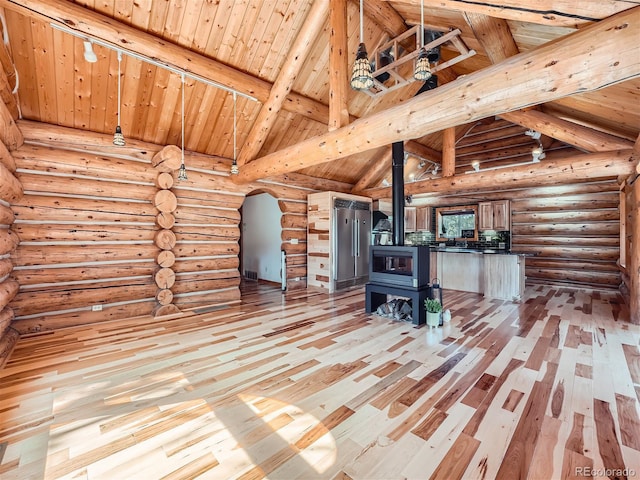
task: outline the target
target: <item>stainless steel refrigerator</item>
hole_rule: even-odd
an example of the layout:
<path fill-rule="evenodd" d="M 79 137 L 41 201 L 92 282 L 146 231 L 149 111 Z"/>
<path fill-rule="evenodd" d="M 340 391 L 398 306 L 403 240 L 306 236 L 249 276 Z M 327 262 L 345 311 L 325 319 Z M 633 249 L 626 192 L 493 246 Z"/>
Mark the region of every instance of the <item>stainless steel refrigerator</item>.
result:
<path fill-rule="evenodd" d="M 334 200 L 333 233 L 332 237 L 334 286 L 336 290 L 362 284 L 368 280 L 369 264 L 369 248 L 371 236 L 371 218 L 370 203 L 336 198 Z"/>

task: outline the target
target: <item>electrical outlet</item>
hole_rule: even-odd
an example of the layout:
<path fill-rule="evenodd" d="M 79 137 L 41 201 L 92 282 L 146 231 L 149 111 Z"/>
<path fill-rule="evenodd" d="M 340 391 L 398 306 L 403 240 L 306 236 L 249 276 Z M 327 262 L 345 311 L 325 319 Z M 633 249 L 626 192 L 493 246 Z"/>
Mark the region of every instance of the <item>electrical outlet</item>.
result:
<path fill-rule="evenodd" d="M 102 305 L 100 304 L 96 304 L 98 305 L 94 305 L 91 307 L 92 311 L 102 311 Z"/>

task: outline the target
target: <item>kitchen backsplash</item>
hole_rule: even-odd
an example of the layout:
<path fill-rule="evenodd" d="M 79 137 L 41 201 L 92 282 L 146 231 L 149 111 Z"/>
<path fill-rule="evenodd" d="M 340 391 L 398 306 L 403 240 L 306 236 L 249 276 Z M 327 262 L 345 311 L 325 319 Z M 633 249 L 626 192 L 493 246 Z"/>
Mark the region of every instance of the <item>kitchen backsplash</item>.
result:
<path fill-rule="evenodd" d="M 488 249 L 503 249 L 510 250 L 510 232 L 506 231 L 497 232 L 493 231 L 479 232 L 479 241 L 456 241 L 450 240 L 446 242 L 440 242 L 436 241 L 434 232 L 421 231 L 419 232 L 413 232 L 405 234 L 405 244 L 422 245 L 427 245 L 437 247 L 443 243 L 447 246 L 462 246 L 467 248 Z M 501 248 L 501 243 L 504 243 L 504 248 Z"/>

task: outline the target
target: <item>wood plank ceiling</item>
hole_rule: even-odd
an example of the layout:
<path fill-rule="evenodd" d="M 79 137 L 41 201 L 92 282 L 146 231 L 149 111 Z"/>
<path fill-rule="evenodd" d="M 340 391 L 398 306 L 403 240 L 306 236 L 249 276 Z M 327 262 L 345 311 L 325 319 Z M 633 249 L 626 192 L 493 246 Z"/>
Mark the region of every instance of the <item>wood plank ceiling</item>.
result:
<path fill-rule="evenodd" d="M 237 156 L 259 119 L 260 109 L 286 63 L 297 38 L 303 34 L 314 2 L 307 0 L 186 1 L 146 0 L 135 2 L 84 0 L 2 0 L 9 50 L 19 78 L 19 105 L 22 118 L 102 133 L 113 132 L 117 123 L 117 52 L 95 44 L 96 64 L 84 61 L 82 40 L 50 27 L 61 18 L 47 12 L 81 7 L 114 31 L 132 51 L 140 48 L 126 33 L 130 27 L 154 39 L 178 46 L 187 54 L 199 54 L 233 69 L 249 84 L 253 84 L 259 102 L 237 96 Z M 477 54 L 439 73 L 440 84 L 484 69 L 513 54 L 527 52 L 568 35 L 595 22 L 635 6 L 632 1 L 506 0 L 470 4 L 452 0 L 425 0 L 425 28 L 443 31 L 460 28 L 462 41 Z M 181 144 L 181 76 L 125 55 L 122 62 L 121 126 L 126 138 L 164 144 Z M 256 156 L 265 156 L 327 132 L 330 85 L 329 67 L 331 26 L 327 14 L 322 27 L 309 46 L 288 98 Z M 630 147 L 640 133 L 640 79 L 636 78 L 595 91 L 571 96 L 538 106 L 553 121 L 559 119 L 613 136 Z M 185 83 L 185 149 L 228 159 L 234 158 L 234 102 L 232 94 L 187 77 Z M 515 124 L 515 119 L 489 119 L 456 127 L 457 173 L 470 170 L 472 161 L 479 161 L 483 168 L 530 161 L 535 140 L 524 134 L 528 127 Z M 370 51 L 384 40 L 420 22 L 420 0 L 366 0 L 365 9 L 364 39 Z M 372 166 L 390 157 L 389 149 L 378 148 L 300 170 L 307 175 L 356 184 L 366 175 L 366 187 L 375 186 L 390 175 L 385 164 L 373 172 Z M 347 88 L 347 107 L 352 119 L 378 112 L 414 96 L 421 85 L 417 82 L 376 99 Z M 443 143 L 441 131 L 412 141 L 406 174 L 408 180 L 429 175 L 430 160 L 438 162 Z M 350 71 L 359 41 L 359 2 L 346 2 L 347 65 Z M 548 159 L 587 152 L 543 134 Z M 483 31 L 483 21 L 499 21 L 502 32 Z M 445 61 L 458 52 L 446 43 L 442 55 Z M 163 61 L 167 50 L 159 47 L 153 56 Z M 93 33 L 95 27 L 88 23 L 74 27 Z M 211 78 L 234 87 L 233 78 Z"/>

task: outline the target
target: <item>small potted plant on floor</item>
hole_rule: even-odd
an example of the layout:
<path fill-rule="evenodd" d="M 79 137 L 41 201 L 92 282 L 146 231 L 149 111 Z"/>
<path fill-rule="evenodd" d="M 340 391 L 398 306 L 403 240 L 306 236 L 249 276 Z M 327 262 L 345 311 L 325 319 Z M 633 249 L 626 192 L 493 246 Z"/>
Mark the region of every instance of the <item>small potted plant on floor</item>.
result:
<path fill-rule="evenodd" d="M 430 298 L 425 299 L 426 317 L 427 315 L 426 321 L 428 326 L 433 327 L 438 327 L 440 319 L 440 314 L 442 310 L 442 306 L 439 300 L 440 299 Z"/>

